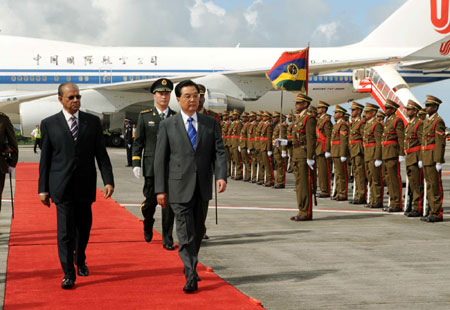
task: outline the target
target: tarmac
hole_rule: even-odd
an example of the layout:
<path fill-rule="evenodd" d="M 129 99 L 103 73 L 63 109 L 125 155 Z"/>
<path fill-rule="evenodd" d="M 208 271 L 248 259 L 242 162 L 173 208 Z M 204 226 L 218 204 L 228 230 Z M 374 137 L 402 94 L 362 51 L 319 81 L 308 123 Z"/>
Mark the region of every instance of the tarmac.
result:
<path fill-rule="evenodd" d="M 450 206 L 449 201 L 450 175 L 443 174 L 444 200 L 444 223 L 425 223 L 416 218 L 407 218 L 401 213 L 390 214 L 328 199 L 318 199 L 318 206 L 314 207 L 314 220 L 309 222 L 293 222 L 288 219 L 297 213 L 293 174 L 287 174 L 285 189 L 275 189 L 229 179 L 226 193 L 218 194 L 218 224 L 216 224 L 214 200 L 211 201 L 207 222 L 209 239 L 203 243 L 199 258 L 201 263 L 214 269 L 215 273 L 248 296 L 260 300 L 265 309 L 450 309 Z M 142 191 L 144 180 L 135 178 L 130 167 L 126 167 L 125 149 L 108 148 L 108 152 L 113 163 L 116 186 L 113 198 L 137 217 L 142 218 L 139 207 L 144 198 Z M 0 218 L 0 293 L 3 300 L 11 214 L 9 181 L 7 180 L 3 194 L 3 200 Z M 21 146 L 19 162 L 39 162 L 39 154 L 33 154 L 32 148 Z M 161 233 L 160 208 L 156 212 L 155 229 Z M 444 166 L 444 171 L 450 171 L 450 147 L 447 147 L 447 162 Z M 98 188 L 104 188 L 99 174 Z"/>

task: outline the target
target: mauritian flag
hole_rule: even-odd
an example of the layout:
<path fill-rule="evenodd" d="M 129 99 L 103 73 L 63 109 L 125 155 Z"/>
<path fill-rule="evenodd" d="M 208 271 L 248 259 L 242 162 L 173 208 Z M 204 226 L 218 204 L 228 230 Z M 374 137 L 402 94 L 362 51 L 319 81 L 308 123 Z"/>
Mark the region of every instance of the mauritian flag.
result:
<path fill-rule="evenodd" d="M 291 52 L 284 52 L 272 68 L 266 75 L 268 79 L 270 79 L 275 89 L 280 89 L 290 91 L 299 91 L 304 93 L 308 93 L 308 70 L 309 46 L 307 49 Z"/>

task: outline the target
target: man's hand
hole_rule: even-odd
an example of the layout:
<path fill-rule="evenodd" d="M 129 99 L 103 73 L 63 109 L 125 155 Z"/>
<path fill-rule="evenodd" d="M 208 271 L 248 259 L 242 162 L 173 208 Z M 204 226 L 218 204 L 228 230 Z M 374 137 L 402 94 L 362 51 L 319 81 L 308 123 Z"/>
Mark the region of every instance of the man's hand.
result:
<path fill-rule="evenodd" d="M 114 191 L 114 187 L 112 185 L 108 184 L 106 186 L 105 184 L 104 193 L 104 198 L 107 199 L 112 195 Z"/>
<path fill-rule="evenodd" d="M 8 169 L 8 173 L 12 176 L 14 172 L 15 168 L 11 166 L 9 166 Z"/>
<path fill-rule="evenodd" d="M 377 166 L 377 168 L 380 167 L 382 164 L 382 160 L 375 160 L 374 164 L 376 168 Z"/>
<path fill-rule="evenodd" d="M 327 158 L 331 157 L 331 153 L 329 152 L 325 152 L 324 154 L 325 158 Z"/>
<path fill-rule="evenodd" d="M 309 169 L 314 170 L 314 168 L 315 160 L 309 159 L 307 159 L 307 165 L 311 168 Z"/>
<path fill-rule="evenodd" d="M 442 169 L 443 165 L 440 163 L 436 163 L 436 168 L 437 172 L 440 172 Z"/>
<path fill-rule="evenodd" d="M 267 151 L 268 158 L 269 157 L 271 157 L 273 153 L 271 152 L 273 151 Z"/>
<path fill-rule="evenodd" d="M 167 193 L 158 193 L 157 196 L 157 201 L 160 206 L 164 209 L 166 207 L 167 201 Z"/>
<path fill-rule="evenodd" d="M 133 173 L 137 179 L 140 179 L 141 172 L 141 168 L 139 167 L 134 167 L 133 169 Z"/>
<path fill-rule="evenodd" d="M 343 164 L 347 159 L 346 157 L 342 156 L 341 155 L 340 159 Z"/>
<path fill-rule="evenodd" d="M 50 208 L 50 202 L 49 195 L 47 194 L 40 194 L 40 199 L 43 205 L 44 205 Z"/>
<path fill-rule="evenodd" d="M 286 151 L 282 151 L 281 155 L 283 159 L 284 158 L 288 156 L 287 155 Z"/>
<path fill-rule="evenodd" d="M 218 179 L 217 181 L 217 185 L 218 193 L 221 193 L 225 191 L 227 186 L 227 185 L 226 181 L 222 179 Z"/>

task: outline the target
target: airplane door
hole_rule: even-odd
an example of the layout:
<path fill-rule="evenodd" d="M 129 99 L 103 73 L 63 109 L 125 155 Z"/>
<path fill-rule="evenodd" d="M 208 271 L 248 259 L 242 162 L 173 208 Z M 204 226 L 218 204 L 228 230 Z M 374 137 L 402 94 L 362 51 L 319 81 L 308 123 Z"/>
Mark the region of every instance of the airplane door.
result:
<path fill-rule="evenodd" d="M 112 78 L 112 69 L 110 68 L 99 68 L 99 79 L 98 83 L 101 84 L 108 84 L 113 83 Z"/>
<path fill-rule="evenodd" d="M 365 78 L 365 69 L 358 69 L 353 71 L 353 85 L 354 89 L 358 89 L 359 85 L 361 81 L 361 80 Z"/>

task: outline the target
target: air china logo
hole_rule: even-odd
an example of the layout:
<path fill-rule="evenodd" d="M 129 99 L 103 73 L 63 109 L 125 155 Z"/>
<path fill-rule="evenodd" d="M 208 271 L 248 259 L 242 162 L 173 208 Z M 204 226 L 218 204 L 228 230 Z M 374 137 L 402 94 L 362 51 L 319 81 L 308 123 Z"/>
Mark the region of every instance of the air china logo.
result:
<path fill-rule="evenodd" d="M 449 8 L 450 0 L 434 0 L 430 0 L 431 8 L 431 21 L 433 25 L 435 30 L 439 33 L 443 34 L 447 34 L 450 33 L 450 29 Z M 438 10 L 438 1 L 440 1 L 441 5 L 440 6 L 440 13 Z"/>
<path fill-rule="evenodd" d="M 446 42 L 443 42 L 441 45 L 440 51 L 441 55 L 445 56 L 449 54 L 450 52 L 450 40 Z"/>

